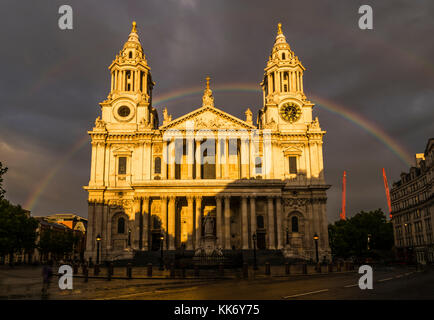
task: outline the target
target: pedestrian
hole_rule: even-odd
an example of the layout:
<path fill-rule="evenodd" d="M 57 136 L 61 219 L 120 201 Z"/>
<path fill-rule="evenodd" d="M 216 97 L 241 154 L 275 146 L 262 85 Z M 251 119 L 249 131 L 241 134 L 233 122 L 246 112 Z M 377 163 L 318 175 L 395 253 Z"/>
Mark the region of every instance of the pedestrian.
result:
<path fill-rule="evenodd" d="M 53 273 L 52 268 L 53 262 L 50 260 L 47 264 L 43 266 L 42 273 L 43 282 L 42 291 L 42 299 L 48 299 L 48 291 Z"/>

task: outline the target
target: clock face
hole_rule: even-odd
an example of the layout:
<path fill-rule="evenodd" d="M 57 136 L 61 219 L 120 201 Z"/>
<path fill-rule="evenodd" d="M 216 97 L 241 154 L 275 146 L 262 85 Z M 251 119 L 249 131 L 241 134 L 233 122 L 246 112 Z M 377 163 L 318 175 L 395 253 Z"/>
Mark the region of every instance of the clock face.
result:
<path fill-rule="evenodd" d="M 127 117 L 130 113 L 130 108 L 129 108 L 126 106 L 121 106 L 118 110 L 118 112 L 119 116 L 123 117 Z"/>
<path fill-rule="evenodd" d="M 293 103 L 286 103 L 281 106 L 281 107 L 279 112 L 282 118 L 286 121 L 292 122 L 296 122 L 300 118 L 301 114 L 301 108 L 297 105 Z"/>

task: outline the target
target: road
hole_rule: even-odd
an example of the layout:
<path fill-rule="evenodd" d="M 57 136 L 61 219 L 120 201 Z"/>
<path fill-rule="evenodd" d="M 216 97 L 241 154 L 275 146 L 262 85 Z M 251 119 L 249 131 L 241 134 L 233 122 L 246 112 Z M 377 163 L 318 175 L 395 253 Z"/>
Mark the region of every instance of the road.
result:
<path fill-rule="evenodd" d="M 374 270 L 374 281 L 372 290 L 361 290 L 358 286 L 358 281 L 361 275 L 355 273 L 329 274 L 266 278 L 254 280 L 229 280 L 210 283 L 199 283 L 189 286 L 183 286 L 176 288 L 138 288 L 132 292 L 125 292 L 107 291 L 100 295 L 91 297 L 95 299 L 117 299 L 140 300 L 144 299 L 161 300 L 230 300 L 234 299 L 253 300 L 264 300 L 327 299 L 339 300 L 364 299 L 434 299 L 434 270 L 419 272 L 415 270 L 386 268 L 382 270 Z"/>
<path fill-rule="evenodd" d="M 356 272 L 321 274 L 281 276 L 270 277 L 264 276 L 259 278 L 246 280 L 239 279 L 221 280 L 163 279 L 141 280 L 114 280 L 110 281 L 90 279 L 86 284 L 81 277 L 74 280 L 74 290 L 59 290 L 54 280 L 50 290 L 50 299 L 141 300 L 284 300 L 303 300 L 320 299 L 324 300 L 385 299 L 434 299 L 434 268 L 424 270 L 426 271 L 418 271 L 414 268 L 398 267 L 383 267 L 374 269 L 373 290 L 361 290 L 358 286 L 358 281 L 361 276 Z M 40 293 L 36 287 L 33 293 L 29 290 L 22 295 L 10 295 L 6 298 L 25 299 L 40 299 Z M 14 281 L 16 289 L 22 287 L 23 275 L 17 276 Z M 11 276 L 8 272 L 8 281 L 12 284 Z M 34 279 L 28 275 L 29 279 Z"/>

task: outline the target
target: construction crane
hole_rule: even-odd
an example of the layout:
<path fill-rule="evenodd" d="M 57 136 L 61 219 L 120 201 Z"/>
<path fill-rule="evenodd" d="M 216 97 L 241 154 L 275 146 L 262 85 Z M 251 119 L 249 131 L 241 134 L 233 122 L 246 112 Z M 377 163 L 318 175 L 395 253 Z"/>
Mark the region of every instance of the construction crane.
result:
<path fill-rule="evenodd" d="M 383 167 L 383 176 L 384 184 L 387 200 L 389 211 L 389 216 L 391 220 L 392 216 L 391 212 L 392 212 L 390 196 L 388 184 L 386 175 L 385 170 Z"/>
<path fill-rule="evenodd" d="M 342 189 L 342 206 L 340 215 L 340 219 L 342 220 L 346 220 L 346 171 L 343 172 Z"/>

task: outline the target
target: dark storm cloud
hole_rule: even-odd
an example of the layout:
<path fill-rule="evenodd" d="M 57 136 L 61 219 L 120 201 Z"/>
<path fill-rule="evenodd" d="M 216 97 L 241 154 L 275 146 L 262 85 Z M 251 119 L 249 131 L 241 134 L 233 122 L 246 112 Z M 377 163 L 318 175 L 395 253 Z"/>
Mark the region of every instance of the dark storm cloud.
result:
<path fill-rule="evenodd" d="M 74 11 L 74 31 L 62 31 L 57 28 L 58 10 L 63 1 L 2 1 L 0 27 L 2 69 L 0 79 L 0 157 L 10 168 L 5 180 L 8 199 L 23 204 L 35 191 L 49 172 L 88 131 L 99 113 L 98 103 L 107 97 L 110 79 L 107 68 L 126 40 L 133 20 L 137 20 L 140 38 L 157 84 L 154 91 L 155 98 L 176 89 L 203 85 L 205 75 L 211 75 L 211 85 L 238 82 L 259 83 L 274 40 L 277 22 L 281 21 L 287 40 L 306 68 L 304 86 L 307 97 L 314 95 L 334 102 L 358 113 L 391 136 L 412 154 L 423 151 L 428 138 L 433 136 L 434 62 L 434 45 L 432 41 L 434 5 L 433 1 L 382 1 L 374 4 L 374 31 L 362 31 L 357 27 L 359 1 L 222 1 L 174 0 L 170 1 L 68 1 Z M 313 113 L 327 132 L 324 149 L 326 179 L 333 187 L 329 190 L 328 213 L 330 220 L 335 220 L 339 213 L 342 171 L 347 170 L 347 212 L 351 215 L 362 209 L 386 208 L 381 169 L 385 167 L 390 181 L 397 180 L 401 171 L 408 170 L 399 158 L 372 135 L 342 117 L 317 107 Z M 33 210 L 34 214 L 41 215 L 57 212 L 75 212 L 86 217 L 86 193 L 81 188 L 89 180 L 90 148 L 88 144 L 70 158 L 49 182 Z M 244 117 L 244 110 L 249 106 L 255 113 L 262 105 L 261 93 L 223 93 L 215 92 L 216 106 L 237 116 Z M 158 105 L 157 110 L 165 107 L 176 117 L 200 106 L 201 96 L 193 96 Z"/>

